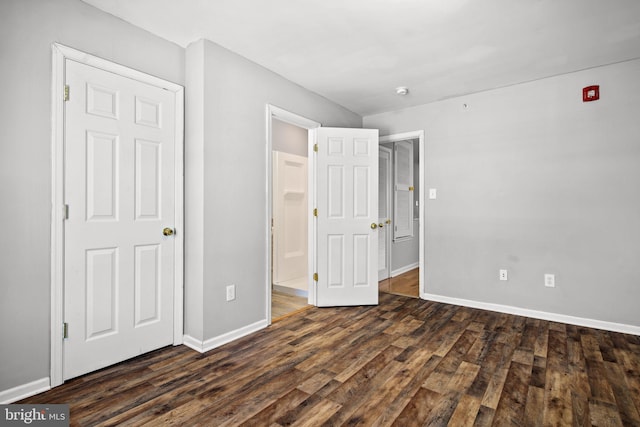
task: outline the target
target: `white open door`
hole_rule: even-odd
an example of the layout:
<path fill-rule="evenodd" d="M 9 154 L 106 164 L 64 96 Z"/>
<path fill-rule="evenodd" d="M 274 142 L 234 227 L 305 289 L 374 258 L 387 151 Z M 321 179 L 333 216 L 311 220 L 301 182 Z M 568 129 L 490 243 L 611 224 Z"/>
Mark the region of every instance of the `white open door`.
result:
<path fill-rule="evenodd" d="M 317 128 L 316 133 L 316 202 L 317 206 L 316 245 L 317 269 L 316 302 L 318 306 L 338 306 L 369 305 L 378 304 L 378 129 Z"/>

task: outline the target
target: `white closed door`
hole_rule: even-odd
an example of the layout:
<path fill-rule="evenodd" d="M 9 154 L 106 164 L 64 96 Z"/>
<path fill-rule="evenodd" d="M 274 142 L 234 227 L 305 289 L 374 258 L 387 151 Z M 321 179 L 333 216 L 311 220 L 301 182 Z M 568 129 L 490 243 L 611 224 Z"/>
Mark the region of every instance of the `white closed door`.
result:
<path fill-rule="evenodd" d="M 390 254 L 391 222 L 391 201 L 392 197 L 391 188 L 391 162 L 392 152 L 390 148 L 380 146 L 379 149 L 379 159 L 378 172 L 379 180 L 378 187 L 379 191 L 378 196 L 378 222 L 379 229 L 378 234 L 379 238 L 378 247 L 378 280 L 383 280 L 390 277 Z"/>
<path fill-rule="evenodd" d="M 316 132 L 317 149 L 316 158 L 316 193 L 317 215 L 316 231 L 317 269 L 316 304 L 320 306 L 374 305 L 378 302 L 378 129 L 368 129 L 318 128 Z"/>
<path fill-rule="evenodd" d="M 69 99 L 65 104 L 65 202 L 68 210 L 64 238 L 64 320 L 68 327 L 68 336 L 63 345 L 63 378 L 68 379 L 173 343 L 174 255 L 175 175 L 175 93 L 70 60 L 66 60 L 66 83 L 69 87 Z"/>
<path fill-rule="evenodd" d="M 307 175 L 307 158 L 289 153 L 274 151 L 273 156 L 274 173 L 273 178 L 273 242 L 274 248 L 273 283 L 277 285 L 307 290 L 307 276 L 308 246 L 307 240 L 308 226 Z"/>

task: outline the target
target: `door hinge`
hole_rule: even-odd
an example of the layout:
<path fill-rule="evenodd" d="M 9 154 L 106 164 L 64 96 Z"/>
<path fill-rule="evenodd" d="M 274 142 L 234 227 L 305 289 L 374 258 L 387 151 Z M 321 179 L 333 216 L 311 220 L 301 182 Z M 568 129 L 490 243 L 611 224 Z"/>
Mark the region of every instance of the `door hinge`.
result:
<path fill-rule="evenodd" d="M 69 85 L 65 85 L 64 88 L 64 101 L 69 101 L 69 94 L 70 90 Z"/>
<path fill-rule="evenodd" d="M 414 186 L 409 186 L 408 189 L 410 191 L 414 191 Z"/>
<path fill-rule="evenodd" d="M 318 273 L 314 273 L 313 276 L 313 280 L 317 282 L 318 280 Z"/>
<path fill-rule="evenodd" d="M 314 152 L 318 152 L 318 144 L 316 143 L 313 148 L 314 150 Z"/>
<path fill-rule="evenodd" d="M 67 220 L 69 219 L 69 206 L 70 205 L 66 204 L 64 206 L 64 219 Z"/>
<path fill-rule="evenodd" d="M 63 324 L 63 339 L 67 339 L 68 337 L 68 324 L 69 323 L 65 322 Z"/>
<path fill-rule="evenodd" d="M 313 210 L 313 216 L 316 217 L 318 216 L 318 210 L 319 209 L 315 208 Z"/>

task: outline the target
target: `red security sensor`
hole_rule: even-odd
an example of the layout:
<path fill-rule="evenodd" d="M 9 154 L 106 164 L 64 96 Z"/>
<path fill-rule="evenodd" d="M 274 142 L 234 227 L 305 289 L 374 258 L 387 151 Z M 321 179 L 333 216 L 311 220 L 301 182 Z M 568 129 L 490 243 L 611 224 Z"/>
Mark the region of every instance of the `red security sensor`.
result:
<path fill-rule="evenodd" d="M 599 85 L 594 85 L 590 86 L 584 87 L 582 92 L 583 94 L 583 102 L 588 102 L 595 101 L 599 99 Z"/>

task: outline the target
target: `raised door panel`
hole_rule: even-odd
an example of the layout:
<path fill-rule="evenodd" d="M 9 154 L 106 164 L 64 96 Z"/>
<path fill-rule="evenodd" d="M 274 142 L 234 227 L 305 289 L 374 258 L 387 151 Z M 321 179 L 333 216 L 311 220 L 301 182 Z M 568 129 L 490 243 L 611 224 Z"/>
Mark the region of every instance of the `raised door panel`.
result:
<path fill-rule="evenodd" d="M 161 205 L 162 188 L 160 179 L 162 175 L 161 160 L 161 142 L 136 139 L 135 144 L 135 219 L 140 220 L 157 219 L 161 218 Z"/>
<path fill-rule="evenodd" d="M 345 266 L 347 265 L 345 246 L 345 235 L 327 235 L 327 250 L 326 254 L 327 262 L 327 286 L 330 288 L 344 288 L 345 284 Z"/>
<path fill-rule="evenodd" d="M 120 308 L 118 299 L 119 281 L 119 257 L 117 248 L 105 248 L 103 249 L 92 249 L 86 251 L 86 304 L 85 308 L 86 316 L 86 340 L 94 340 L 118 332 L 118 313 Z"/>
<path fill-rule="evenodd" d="M 161 285 L 162 282 L 160 261 L 161 259 L 161 245 L 143 245 L 135 247 L 134 256 L 134 273 L 135 277 L 134 298 L 135 302 L 134 323 L 137 328 L 149 323 L 159 321 L 162 314 L 160 305 L 162 288 Z"/>
<path fill-rule="evenodd" d="M 118 220 L 119 190 L 119 179 L 120 175 L 119 164 L 119 136 L 92 131 L 87 131 L 86 136 L 86 214 L 87 221 Z"/>

